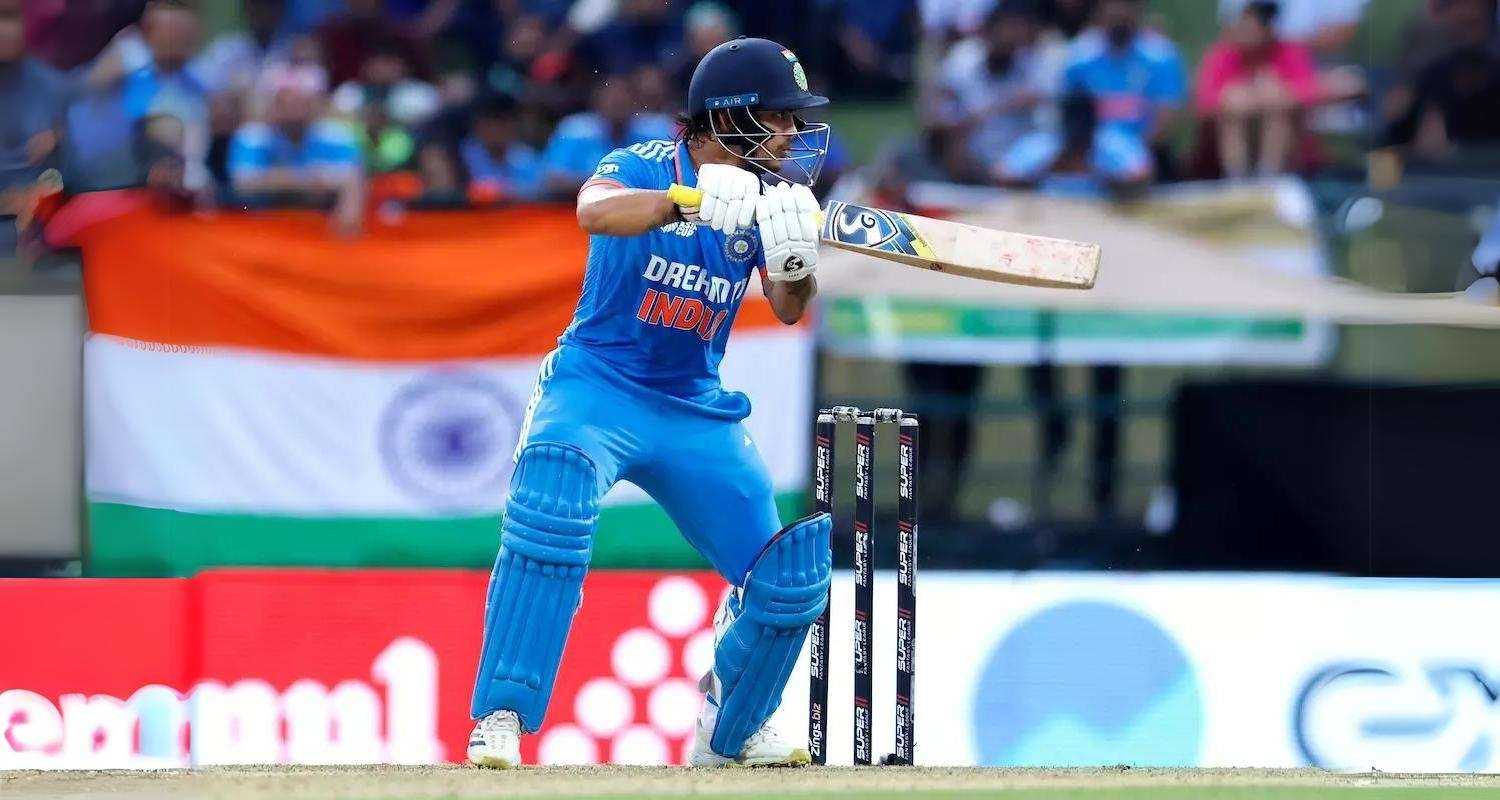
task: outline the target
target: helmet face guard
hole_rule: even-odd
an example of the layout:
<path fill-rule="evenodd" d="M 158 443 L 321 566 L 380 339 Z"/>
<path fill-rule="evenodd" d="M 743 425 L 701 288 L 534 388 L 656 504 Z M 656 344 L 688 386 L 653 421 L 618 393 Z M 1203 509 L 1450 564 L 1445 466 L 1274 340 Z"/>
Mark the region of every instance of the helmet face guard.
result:
<path fill-rule="evenodd" d="M 709 133 L 717 143 L 738 156 L 752 167 L 769 176 L 811 187 L 815 184 L 828 154 L 831 129 L 827 123 L 806 121 L 799 115 L 794 115 L 797 130 L 788 134 L 780 134 L 766 127 L 755 115 L 758 97 L 753 94 L 727 98 L 715 98 L 709 101 Z M 791 139 L 786 153 L 778 158 L 768 146 L 773 138 L 780 135 Z M 726 125 L 720 126 L 720 116 L 727 120 Z"/>

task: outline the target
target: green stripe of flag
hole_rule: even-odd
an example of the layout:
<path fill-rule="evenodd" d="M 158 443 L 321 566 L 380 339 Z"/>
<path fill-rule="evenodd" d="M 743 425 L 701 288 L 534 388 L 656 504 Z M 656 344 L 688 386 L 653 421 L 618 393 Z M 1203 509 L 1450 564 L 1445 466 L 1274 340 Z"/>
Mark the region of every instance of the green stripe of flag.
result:
<path fill-rule="evenodd" d="M 110 503 L 89 503 L 90 544 L 86 573 L 95 576 L 188 576 L 207 568 L 225 566 L 411 567 L 491 568 L 498 544 L 499 516 L 484 516 L 438 519 L 338 517 L 308 518 L 239 514 L 199 514 Z M 649 503 L 604 507 L 595 540 L 592 565 L 599 568 L 699 569 L 708 565 L 684 540 L 659 506 Z M 806 512 L 805 495 L 799 491 L 780 494 L 776 500 L 783 519 L 790 520 Z"/>

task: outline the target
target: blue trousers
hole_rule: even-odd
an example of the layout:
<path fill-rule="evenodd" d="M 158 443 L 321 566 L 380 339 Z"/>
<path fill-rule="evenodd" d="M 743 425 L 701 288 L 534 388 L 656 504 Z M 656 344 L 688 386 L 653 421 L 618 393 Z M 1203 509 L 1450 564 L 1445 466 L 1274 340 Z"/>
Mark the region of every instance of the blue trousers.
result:
<path fill-rule="evenodd" d="M 781 527 L 769 474 L 742 420 L 749 415 L 750 403 L 743 393 L 718 391 L 687 401 L 640 387 L 624 379 L 584 349 L 564 345 L 550 357 L 550 376 L 545 369 L 522 437 L 523 445 L 543 442 L 573 446 L 594 461 L 601 498 L 619 479 L 638 485 L 663 508 L 689 543 L 731 584 L 739 586 L 754 559 Z"/>
<path fill-rule="evenodd" d="M 638 485 L 664 509 L 690 544 L 731 584 L 741 586 L 752 563 L 781 528 L 769 474 L 742 421 L 751 408 L 744 394 L 715 390 L 686 400 L 642 387 L 618 375 L 608 365 L 584 349 L 563 344 L 545 362 L 527 416 L 520 452 L 527 448 L 547 448 L 580 454 L 591 467 L 596 497 L 601 498 L 620 479 Z M 491 602 L 486 617 L 486 654 L 481 660 L 471 712 L 477 718 L 501 707 L 518 712 L 527 731 L 540 727 L 561 653 L 528 653 L 504 642 L 515 640 L 517 626 L 525 628 L 524 641 L 559 641 L 565 637 L 577 591 L 576 580 L 544 605 L 563 610 L 552 614 L 535 611 L 526 600 L 505 599 L 499 585 L 507 577 L 504 545 L 491 585 Z M 526 589 L 529 597 L 552 591 L 543 573 L 540 589 Z M 512 502 L 520 488 L 512 478 Z M 489 655 L 493 649 L 510 655 Z"/>

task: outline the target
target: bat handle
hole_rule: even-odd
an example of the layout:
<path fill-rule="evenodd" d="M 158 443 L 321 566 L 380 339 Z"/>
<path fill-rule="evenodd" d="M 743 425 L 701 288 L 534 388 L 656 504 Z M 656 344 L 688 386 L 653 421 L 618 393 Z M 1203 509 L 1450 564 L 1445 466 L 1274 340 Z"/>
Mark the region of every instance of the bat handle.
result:
<path fill-rule="evenodd" d="M 702 204 L 703 193 L 696 188 L 674 183 L 667 189 L 668 198 L 677 205 L 687 208 L 695 208 Z M 817 215 L 818 225 L 822 226 L 826 215 L 825 211 L 820 210 Z"/>
<path fill-rule="evenodd" d="M 673 183 L 667 190 L 668 198 L 677 205 L 687 208 L 695 208 L 702 204 L 703 193 L 695 188 Z"/>

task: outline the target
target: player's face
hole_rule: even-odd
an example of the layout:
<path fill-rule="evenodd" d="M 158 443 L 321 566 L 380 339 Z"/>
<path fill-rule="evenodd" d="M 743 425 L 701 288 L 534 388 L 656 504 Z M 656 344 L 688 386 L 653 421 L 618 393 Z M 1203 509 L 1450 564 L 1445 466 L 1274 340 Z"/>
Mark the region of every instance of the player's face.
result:
<path fill-rule="evenodd" d="M 778 162 L 773 169 L 780 169 L 779 160 L 786 155 L 792 144 L 792 138 L 800 128 L 794 112 L 788 111 L 763 111 L 756 114 L 757 120 L 773 135 L 766 143 L 766 148 Z"/>

